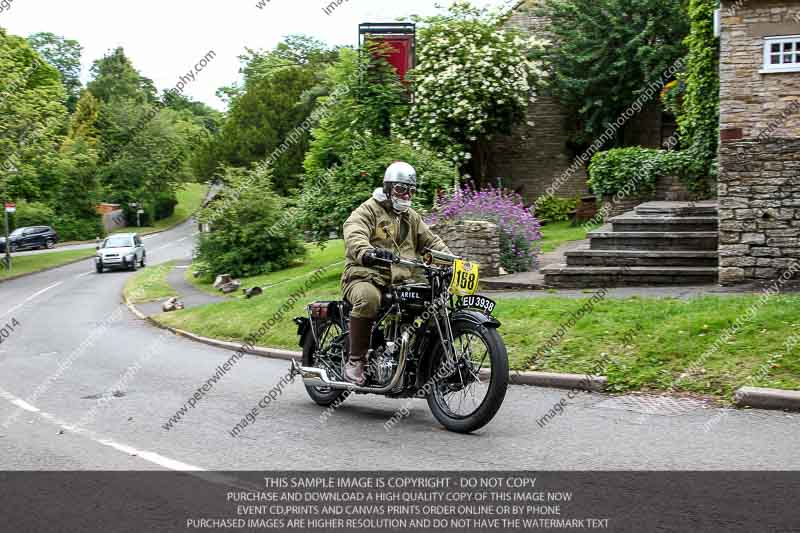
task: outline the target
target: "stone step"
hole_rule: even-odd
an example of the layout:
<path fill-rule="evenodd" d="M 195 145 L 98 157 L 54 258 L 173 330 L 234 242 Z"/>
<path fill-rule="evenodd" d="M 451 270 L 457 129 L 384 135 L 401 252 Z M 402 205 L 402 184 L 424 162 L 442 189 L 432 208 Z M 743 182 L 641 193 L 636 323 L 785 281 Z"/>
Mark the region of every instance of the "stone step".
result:
<path fill-rule="evenodd" d="M 592 250 L 587 247 L 574 250 L 569 250 L 565 252 L 566 261 L 568 266 L 598 266 L 619 267 L 623 266 L 658 267 L 718 267 L 718 256 L 717 251 L 667 251 L 661 250 L 657 251 L 643 250 Z"/>
<path fill-rule="evenodd" d="M 570 266 L 563 264 L 554 264 L 543 268 L 542 272 L 546 286 L 556 288 L 591 288 L 639 286 L 690 285 L 703 285 L 717 282 L 718 274 L 718 269 L 714 267 L 622 267 Z"/>
<path fill-rule="evenodd" d="M 598 230 L 587 233 L 590 240 L 590 248 L 594 250 L 629 250 L 676 251 L 680 250 L 687 251 L 706 251 L 717 250 L 718 244 L 718 232 L 714 231 L 704 232 L 620 232 L 610 231 L 610 225 L 606 225 Z"/>
<path fill-rule="evenodd" d="M 636 214 L 643 216 L 718 216 L 717 201 L 684 202 L 654 201 L 641 204 L 635 208 Z"/>
<path fill-rule="evenodd" d="M 718 218 L 714 216 L 688 216 L 654 215 L 641 216 L 633 211 L 609 219 L 614 232 L 695 232 L 718 231 Z"/>

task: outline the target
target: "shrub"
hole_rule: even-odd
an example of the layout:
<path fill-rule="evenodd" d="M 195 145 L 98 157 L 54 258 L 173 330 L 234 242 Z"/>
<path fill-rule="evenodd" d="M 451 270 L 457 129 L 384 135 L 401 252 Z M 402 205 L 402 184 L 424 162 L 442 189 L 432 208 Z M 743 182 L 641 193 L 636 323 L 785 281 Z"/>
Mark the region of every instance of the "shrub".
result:
<path fill-rule="evenodd" d="M 19 201 L 17 204 L 17 208 L 16 212 L 10 220 L 11 229 L 22 227 L 42 225 L 53 225 L 54 221 L 54 212 L 52 208 L 44 203 Z"/>
<path fill-rule="evenodd" d="M 223 169 L 223 178 L 227 186 L 212 203 L 199 212 L 198 220 L 212 224 L 212 232 L 200 235 L 196 259 L 205 278 L 225 273 L 240 277 L 254 276 L 286 268 L 294 260 L 305 255 L 305 248 L 293 226 L 278 224 L 285 209 L 285 202 L 272 191 L 271 172 L 267 166 L 260 166 L 252 170 L 236 168 Z"/>
<path fill-rule="evenodd" d="M 503 28 L 503 16 L 500 11 L 473 7 L 467 2 L 453 2 L 446 13 L 424 18 L 412 17 L 419 25 L 418 66 L 412 71 L 414 100 L 405 123 L 406 136 L 433 148 L 455 163 L 461 165 L 468 163 L 474 153 L 479 154 L 494 133 L 511 133 L 511 128 L 524 120 L 529 101 L 536 94 L 532 84 L 544 76 L 542 66 L 526 58 L 528 50 L 544 43 L 533 37 L 524 38 L 518 31 Z M 483 178 L 484 168 L 477 164 L 478 177 Z"/>
<path fill-rule="evenodd" d="M 80 217 L 73 214 L 56 214 L 53 208 L 44 203 L 19 201 L 17 205 L 17 210 L 13 217 L 12 228 L 43 225 L 53 227 L 62 241 L 81 240 L 89 240 L 105 235 L 100 216 L 92 214 L 84 217 Z"/>
<path fill-rule="evenodd" d="M 608 197 L 618 193 L 626 195 L 654 192 L 657 177 L 673 175 L 683 179 L 692 174 L 697 163 L 687 151 L 672 151 L 634 147 L 613 149 L 598 153 L 593 157 L 589 167 L 589 176 L 588 183 L 593 192 L 599 196 Z"/>
<path fill-rule="evenodd" d="M 477 190 L 467 185 L 448 196 L 441 197 L 437 202 L 436 208 L 427 219 L 428 224 L 433 224 L 450 221 L 469 220 L 481 220 L 496 223 L 500 229 L 501 265 L 507 272 L 520 272 L 532 270 L 536 256 L 534 243 L 541 238 L 540 224 L 530 211 L 524 207 L 521 197 L 517 194 L 506 190 L 489 187 L 481 190 Z"/>
<path fill-rule="evenodd" d="M 52 224 L 62 241 L 83 240 L 91 240 L 105 235 L 105 231 L 102 225 L 101 218 L 99 215 L 88 218 L 80 218 L 70 214 L 62 214 L 55 217 Z"/>
<path fill-rule="evenodd" d="M 153 213 L 155 220 L 161 220 L 172 216 L 178 201 L 175 193 L 171 191 L 167 192 L 161 193 L 154 198 Z"/>
<path fill-rule="evenodd" d="M 341 232 L 343 224 L 352 212 L 372 195 L 374 189 L 381 186 L 386 168 L 395 161 L 402 160 L 414 166 L 418 175 L 418 191 L 414 198 L 414 208 L 423 211 L 431 208 L 439 191 L 452 188 L 458 179 L 457 171 L 453 165 L 436 157 L 433 153 L 424 149 L 415 149 L 410 146 L 377 136 L 370 136 L 355 142 L 355 147 L 352 152 L 345 156 L 342 162 L 312 179 L 307 180 L 305 191 L 299 201 L 300 211 L 298 223 L 304 228 L 312 231 L 317 239 L 324 241 L 331 232 Z"/>
<path fill-rule="evenodd" d="M 540 220 L 545 220 L 549 222 L 556 222 L 569 220 L 571 212 L 575 210 L 580 201 L 580 198 L 563 198 L 551 196 L 545 196 L 537 201 L 535 215 Z"/>

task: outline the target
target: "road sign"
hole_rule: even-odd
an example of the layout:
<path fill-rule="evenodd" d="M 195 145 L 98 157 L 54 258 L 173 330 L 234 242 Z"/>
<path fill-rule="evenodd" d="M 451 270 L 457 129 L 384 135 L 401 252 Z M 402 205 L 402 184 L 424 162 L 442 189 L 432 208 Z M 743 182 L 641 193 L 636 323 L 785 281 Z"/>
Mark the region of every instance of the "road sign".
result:
<path fill-rule="evenodd" d="M 5 203 L 5 211 L 8 213 L 15 213 L 16 211 L 16 204 L 12 203 Z"/>
<path fill-rule="evenodd" d="M 140 209 L 137 212 L 137 214 L 144 214 L 145 212 L 144 210 Z"/>

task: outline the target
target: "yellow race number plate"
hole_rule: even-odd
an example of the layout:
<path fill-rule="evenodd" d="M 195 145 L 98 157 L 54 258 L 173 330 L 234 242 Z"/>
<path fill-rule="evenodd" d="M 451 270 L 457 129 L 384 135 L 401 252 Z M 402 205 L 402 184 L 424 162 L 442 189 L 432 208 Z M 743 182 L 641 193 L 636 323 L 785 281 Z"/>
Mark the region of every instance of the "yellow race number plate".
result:
<path fill-rule="evenodd" d="M 473 295 L 478 289 L 479 272 L 478 264 L 463 261 L 459 259 L 454 262 L 453 269 L 453 275 L 449 291 L 453 294 L 459 296 Z"/>

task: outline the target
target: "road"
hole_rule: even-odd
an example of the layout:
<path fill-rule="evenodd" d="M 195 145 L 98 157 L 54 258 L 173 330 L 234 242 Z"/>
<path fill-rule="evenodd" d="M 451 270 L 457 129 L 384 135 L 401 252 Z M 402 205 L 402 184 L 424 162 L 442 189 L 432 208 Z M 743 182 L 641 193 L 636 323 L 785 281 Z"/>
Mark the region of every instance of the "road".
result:
<path fill-rule="evenodd" d="M 410 415 L 387 432 L 383 424 L 404 404 L 399 401 L 363 396 L 352 398 L 326 421 L 299 383 L 292 384 L 236 439 L 229 432 L 287 372 L 288 363 L 249 355 L 237 363 L 192 410 L 168 431 L 163 426 L 232 354 L 169 334 L 135 318 L 121 302 L 121 291 L 131 272 L 95 274 L 90 260 L 0 284 L 0 323 L 19 323 L 0 347 L 0 470 L 33 469 L 64 470 L 158 470 L 375 469 L 716 470 L 800 469 L 796 446 L 800 439 L 800 414 L 751 410 L 726 410 L 687 400 L 584 394 L 569 400 L 565 412 L 542 426 L 536 422 L 565 395 L 565 391 L 521 386 L 510 387 L 506 402 L 494 422 L 473 436 L 446 433 L 433 419 L 423 401 L 413 401 Z M 190 222 L 146 240 L 149 264 L 191 257 L 194 226 Z"/>

